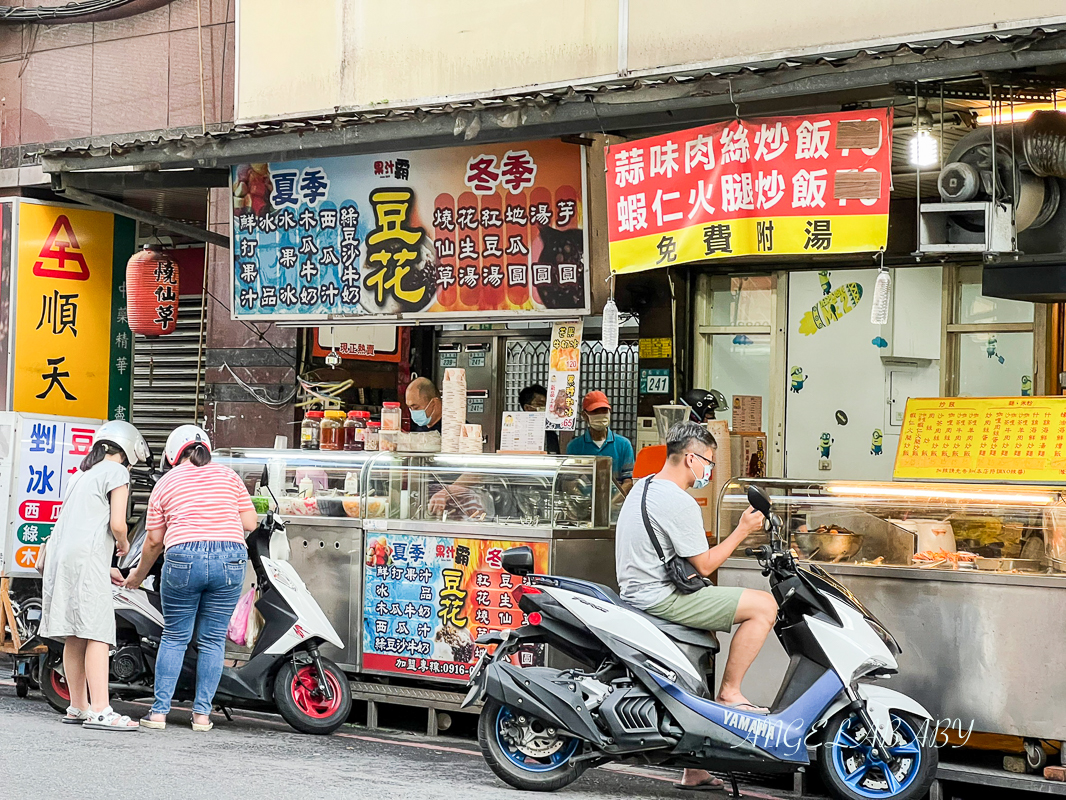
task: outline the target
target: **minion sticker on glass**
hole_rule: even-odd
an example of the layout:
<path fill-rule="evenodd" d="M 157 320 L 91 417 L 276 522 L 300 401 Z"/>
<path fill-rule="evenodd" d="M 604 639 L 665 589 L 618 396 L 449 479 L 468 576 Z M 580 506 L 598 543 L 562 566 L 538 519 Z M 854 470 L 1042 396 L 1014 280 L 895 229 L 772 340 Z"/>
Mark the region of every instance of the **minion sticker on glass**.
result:
<path fill-rule="evenodd" d="M 1032 378 L 1028 375 L 1023 375 L 1021 379 L 1021 396 L 1032 396 Z"/>
<path fill-rule="evenodd" d="M 829 277 L 831 272 L 827 271 L 820 271 L 818 274 L 819 282 L 824 296 L 829 295 L 832 290 L 832 286 Z"/>
<path fill-rule="evenodd" d="M 879 456 L 883 454 L 882 444 L 883 446 L 883 433 L 881 429 L 874 429 L 872 435 L 872 441 L 871 454 L 875 456 Z"/>
<path fill-rule="evenodd" d="M 809 376 L 804 373 L 802 367 L 796 366 L 790 370 L 791 386 L 791 391 L 794 393 L 798 393 L 803 389 L 805 381 Z"/>
<path fill-rule="evenodd" d="M 821 434 L 819 441 L 820 458 L 826 459 L 830 458 L 830 454 L 831 446 L 835 440 L 831 437 L 829 433 L 826 432 Z"/>

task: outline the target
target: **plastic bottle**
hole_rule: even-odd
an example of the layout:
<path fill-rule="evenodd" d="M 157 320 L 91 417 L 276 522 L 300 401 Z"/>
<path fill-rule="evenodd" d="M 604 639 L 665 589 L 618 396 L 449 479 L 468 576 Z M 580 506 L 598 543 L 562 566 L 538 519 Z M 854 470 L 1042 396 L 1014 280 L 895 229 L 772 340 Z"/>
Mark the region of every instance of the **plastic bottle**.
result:
<path fill-rule="evenodd" d="M 299 485 L 299 496 L 302 498 L 309 498 L 314 497 L 314 483 L 310 477 L 304 476 Z"/>
<path fill-rule="evenodd" d="M 381 415 L 381 432 L 397 432 L 401 430 L 402 415 L 400 403 L 396 402 L 384 402 Z"/>
<path fill-rule="evenodd" d="M 321 429 L 320 450 L 336 451 L 343 449 L 344 441 L 344 427 L 345 413 L 337 410 L 329 410 L 324 413 L 324 418 L 321 423 Z"/>
<path fill-rule="evenodd" d="M 321 426 L 324 416 L 323 411 L 310 410 L 305 413 L 305 417 L 301 424 L 301 441 L 300 445 L 301 449 L 310 450 L 317 450 L 320 448 Z"/>
<path fill-rule="evenodd" d="M 381 423 L 372 421 L 368 423 L 366 435 L 365 449 L 368 451 L 377 451 L 379 448 L 379 439 L 381 428 Z"/>
<path fill-rule="evenodd" d="M 365 449 L 367 422 L 369 418 L 369 412 L 363 411 L 350 411 L 344 425 L 344 451 L 361 451 Z"/>
<path fill-rule="evenodd" d="M 619 336 L 619 316 L 617 306 L 613 298 L 609 298 L 605 304 L 602 313 L 602 346 L 604 351 L 611 353 L 617 351 Z"/>
<path fill-rule="evenodd" d="M 875 284 L 871 313 L 871 323 L 879 325 L 887 324 L 888 320 L 891 284 L 890 273 L 886 270 L 879 270 Z"/>

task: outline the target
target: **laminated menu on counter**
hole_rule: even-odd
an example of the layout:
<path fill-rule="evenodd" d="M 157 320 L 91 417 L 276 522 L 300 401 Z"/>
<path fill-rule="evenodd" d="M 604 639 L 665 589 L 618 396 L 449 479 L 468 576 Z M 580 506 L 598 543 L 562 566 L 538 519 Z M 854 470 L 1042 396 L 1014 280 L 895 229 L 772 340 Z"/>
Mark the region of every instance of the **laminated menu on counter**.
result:
<path fill-rule="evenodd" d="M 927 480 L 932 479 L 1061 483 L 1066 475 L 1066 396 L 994 398 L 912 398 L 908 400 L 895 463 L 894 478 L 899 479 Z"/>
<path fill-rule="evenodd" d="M 539 453 L 545 451 L 545 412 L 520 412 L 506 411 L 502 415 L 500 452 L 514 452 Z"/>

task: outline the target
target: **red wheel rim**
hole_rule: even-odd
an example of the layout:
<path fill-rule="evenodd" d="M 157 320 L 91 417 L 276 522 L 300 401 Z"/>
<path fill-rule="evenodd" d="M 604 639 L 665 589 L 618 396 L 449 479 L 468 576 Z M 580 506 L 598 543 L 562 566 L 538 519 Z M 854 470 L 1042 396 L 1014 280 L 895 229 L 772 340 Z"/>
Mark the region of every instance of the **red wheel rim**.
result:
<path fill-rule="evenodd" d="M 63 676 L 53 669 L 51 672 L 51 684 L 53 689 L 58 696 L 69 703 L 70 699 L 69 689 Z"/>
<path fill-rule="evenodd" d="M 329 671 L 325 671 L 325 676 L 331 690 L 332 698 L 328 700 L 319 693 L 319 679 L 317 671 L 310 665 L 306 665 L 299 668 L 292 681 L 291 688 L 291 695 L 298 708 L 306 715 L 313 718 L 323 719 L 331 717 L 340 709 L 342 700 L 340 684 L 335 676 Z"/>

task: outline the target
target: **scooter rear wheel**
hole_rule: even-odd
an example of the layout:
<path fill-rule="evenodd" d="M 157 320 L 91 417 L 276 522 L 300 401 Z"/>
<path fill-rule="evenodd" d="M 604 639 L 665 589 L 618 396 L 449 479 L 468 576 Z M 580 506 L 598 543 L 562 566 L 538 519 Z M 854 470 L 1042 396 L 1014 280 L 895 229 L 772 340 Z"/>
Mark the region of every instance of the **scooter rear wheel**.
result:
<path fill-rule="evenodd" d="M 331 690 L 332 698 L 326 699 L 319 691 L 321 677 L 312 663 L 298 664 L 295 670 L 291 661 L 284 662 L 274 679 L 274 699 L 281 716 L 295 729 L 303 733 L 321 735 L 329 735 L 342 726 L 348 718 L 352 704 L 351 688 L 346 675 L 337 664 L 322 657 L 321 663 L 325 672 L 325 678 Z"/>
<path fill-rule="evenodd" d="M 65 678 L 54 667 L 53 663 L 47 663 L 42 670 L 41 677 L 41 690 L 49 705 L 54 709 L 62 713 L 66 713 L 66 709 L 70 706 L 70 693 Z"/>
<path fill-rule="evenodd" d="M 572 763 L 572 758 L 580 751 L 581 741 L 561 734 L 540 721 L 489 698 L 482 710 L 478 725 L 479 746 L 488 765 L 499 778 L 512 787 L 525 791 L 555 791 L 572 783 L 580 777 L 588 767 L 588 762 Z"/>
<path fill-rule="evenodd" d="M 873 747 L 867 743 L 869 737 L 860 718 L 846 709 L 829 720 L 819 755 L 821 774 L 832 795 L 845 800 L 914 800 L 925 796 L 936 774 L 938 756 L 935 744 L 926 733 L 922 722 L 912 715 L 902 712 L 891 711 L 893 740 L 888 749 L 895 761 L 894 768 L 885 763 L 880 752 L 875 756 Z"/>

